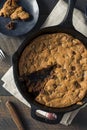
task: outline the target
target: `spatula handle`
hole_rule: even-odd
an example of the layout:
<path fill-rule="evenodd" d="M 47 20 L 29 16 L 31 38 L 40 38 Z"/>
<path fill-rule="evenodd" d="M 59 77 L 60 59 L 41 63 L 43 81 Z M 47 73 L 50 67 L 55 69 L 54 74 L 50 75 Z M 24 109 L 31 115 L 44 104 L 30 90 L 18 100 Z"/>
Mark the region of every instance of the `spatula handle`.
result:
<path fill-rule="evenodd" d="M 12 102 L 8 101 L 6 103 L 7 109 L 8 107 L 9 113 L 10 113 L 12 118 L 16 125 L 18 129 L 19 130 L 24 130 L 23 125 L 19 117 L 17 112 L 16 111 L 14 106 Z"/>

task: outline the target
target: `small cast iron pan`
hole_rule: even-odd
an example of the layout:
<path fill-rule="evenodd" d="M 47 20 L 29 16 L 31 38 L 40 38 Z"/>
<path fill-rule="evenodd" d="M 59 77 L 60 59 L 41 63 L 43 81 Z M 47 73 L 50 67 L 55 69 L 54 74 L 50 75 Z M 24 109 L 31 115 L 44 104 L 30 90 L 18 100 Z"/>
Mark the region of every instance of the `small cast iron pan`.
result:
<path fill-rule="evenodd" d="M 15 82 L 19 91 L 22 95 L 31 105 L 31 115 L 34 119 L 47 123 L 54 124 L 59 123 L 64 113 L 72 111 L 82 106 L 78 105 L 76 105 L 76 104 L 69 107 L 62 108 L 58 109 L 60 108 L 54 108 L 48 107 L 44 105 L 42 105 L 35 101 L 33 96 L 28 93 L 25 85 L 22 82 L 21 83 L 19 79 L 18 66 L 20 56 L 24 49 L 32 40 L 41 35 L 45 34 L 49 34 L 53 33 L 62 32 L 69 34 L 78 39 L 84 44 L 87 49 L 87 38 L 79 32 L 73 27 L 72 20 L 73 11 L 76 1 L 77 0 L 69 0 L 68 3 L 69 7 L 68 8 L 67 13 L 63 21 L 60 25 L 51 27 L 48 27 L 40 30 L 32 34 L 30 33 L 26 39 L 21 45 L 18 49 L 13 56 L 13 71 Z M 41 118 L 43 117 L 37 115 L 36 112 L 36 110 L 42 110 L 47 112 L 54 113 L 58 115 L 56 120 L 49 120 L 45 118 Z M 83 105 L 87 102 L 87 98 L 86 96 L 83 100 Z"/>

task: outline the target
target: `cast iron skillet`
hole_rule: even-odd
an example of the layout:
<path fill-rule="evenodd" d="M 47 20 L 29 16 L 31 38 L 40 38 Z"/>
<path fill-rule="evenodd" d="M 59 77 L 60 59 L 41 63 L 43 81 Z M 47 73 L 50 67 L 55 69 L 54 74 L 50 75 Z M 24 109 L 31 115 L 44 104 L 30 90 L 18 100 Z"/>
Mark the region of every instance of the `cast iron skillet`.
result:
<path fill-rule="evenodd" d="M 75 110 L 76 109 L 82 106 L 78 105 L 73 105 L 69 107 L 63 108 L 54 108 L 48 107 L 44 105 L 39 104 L 39 103 L 34 100 L 34 97 L 28 93 L 25 85 L 21 82 L 20 83 L 18 69 L 18 64 L 20 56 L 26 46 L 34 39 L 40 35 L 47 34 L 49 34 L 59 32 L 63 32 L 69 34 L 82 41 L 83 43 L 86 47 L 87 49 L 87 38 L 79 32 L 74 28 L 72 22 L 72 18 L 74 6 L 76 2 L 76 0 L 70 0 L 68 1 L 69 5 L 68 10 L 66 15 L 63 21 L 60 25 L 56 26 L 50 27 L 45 28 L 38 31 L 33 34 L 30 33 L 28 37 L 26 39 L 21 45 L 18 49 L 13 56 L 12 61 L 13 59 L 13 71 L 15 82 L 19 91 L 22 95 L 31 105 L 31 116 L 35 119 L 43 122 L 52 124 L 59 123 L 59 122 L 61 119 L 64 113 Z M 43 110 L 48 112 L 57 114 L 58 116 L 59 117 L 55 120 L 49 120 L 41 117 L 36 114 L 36 110 Z M 87 102 L 87 98 L 86 96 L 83 100 L 83 105 Z"/>

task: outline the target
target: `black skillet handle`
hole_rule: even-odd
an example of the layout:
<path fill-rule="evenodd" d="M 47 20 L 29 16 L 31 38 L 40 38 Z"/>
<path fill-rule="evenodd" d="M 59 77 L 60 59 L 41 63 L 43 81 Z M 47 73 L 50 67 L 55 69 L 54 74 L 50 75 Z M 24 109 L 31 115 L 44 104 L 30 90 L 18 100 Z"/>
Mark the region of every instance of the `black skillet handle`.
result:
<path fill-rule="evenodd" d="M 63 21 L 62 21 L 61 25 L 63 25 L 67 27 L 73 27 L 73 23 L 72 20 L 73 16 L 73 12 L 75 5 L 75 4 L 77 0 L 68 0 L 68 8 L 65 16 Z"/>
<path fill-rule="evenodd" d="M 61 120 L 64 114 L 65 113 L 60 113 L 58 114 L 57 112 L 57 119 L 52 120 L 45 118 L 47 117 L 42 117 L 36 114 L 36 110 L 38 110 L 33 106 L 31 106 L 31 117 L 36 120 L 44 123 L 51 124 L 56 124 L 60 123 Z M 55 114 L 56 114 L 56 113 L 55 112 Z"/>

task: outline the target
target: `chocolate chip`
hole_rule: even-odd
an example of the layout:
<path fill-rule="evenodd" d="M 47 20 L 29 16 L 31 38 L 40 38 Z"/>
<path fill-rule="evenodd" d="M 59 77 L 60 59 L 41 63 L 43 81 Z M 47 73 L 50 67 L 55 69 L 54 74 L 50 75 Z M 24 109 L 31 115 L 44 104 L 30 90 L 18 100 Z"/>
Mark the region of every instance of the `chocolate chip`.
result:
<path fill-rule="evenodd" d="M 77 53 L 74 51 L 72 51 L 72 54 L 75 55 Z"/>
<path fill-rule="evenodd" d="M 63 80 L 67 79 L 66 75 L 65 77 L 64 75 Z"/>
<path fill-rule="evenodd" d="M 53 79 L 57 79 L 57 75 L 53 75 Z"/>
<path fill-rule="evenodd" d="M 77 82 L 79 81 L 75 81 L 74 84 L 76 88 L 80 88 L 82 86 Z"/>
<path fill-rule="evenodd" d="M 75 73 L 71 71 L 69 72 L 71 76 L 75 75 L 73 74 Z"/>
<path fill-rule="evenodd" d="M 56 65 L 58 66 L 56 67 L 61 68 L 61 65 L 59 64 Z"/>
<path fill-rule="evenodd" d="M 57 85 L 55 84 L 52 85 L 54 86 L 52 87 L 57 88 Z"/>
<path fill-rule="evenodd" d="M 74 70 L 76 69 L 75 66 L 71 66 L 71 70 L 75 71 Z"/>

